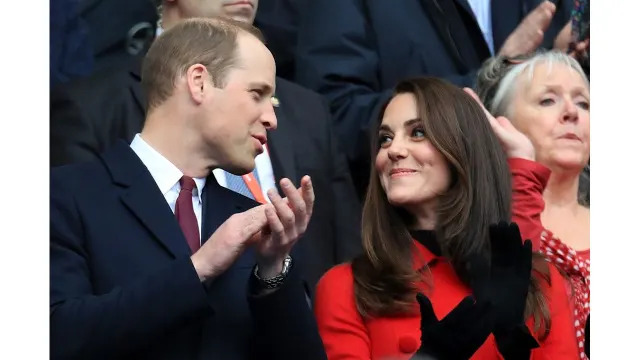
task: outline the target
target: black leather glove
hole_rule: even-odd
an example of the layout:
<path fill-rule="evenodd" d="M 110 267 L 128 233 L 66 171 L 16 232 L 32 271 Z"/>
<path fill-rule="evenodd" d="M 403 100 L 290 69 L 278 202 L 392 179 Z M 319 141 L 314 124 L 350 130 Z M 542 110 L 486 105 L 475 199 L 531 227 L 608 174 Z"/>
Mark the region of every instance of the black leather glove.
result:
<path fill-rule="evenodd" d="M 424 358 L 422 356 L 433 359 L 460 360 L 468 360 L 486 340 L 490 333 L 493 326 L 493 321 L 490 303 L 478 303 L 470 296 L 466 297 L 448 314 L 442 320 L 438 321 L 430 301 L 424 294 L 418 292 L 417 297 L 421 313 L 421 345 L 414 358 Z"/>
<path fill-rule="evenodd" d="M 537 341 L 531 334 L 527 326 L 523 324 L 517 327 L 512 328 L 507 331 L 499 332 L 494 331 L 494 335 L 499 351 L 505 360 L 529 360 L 531 355 L 531 350 L 539 347 L 539 343 Z"/>
<path fill-rule="evenodd" d="M 500 352 L 506 360 L 529 359 L 531 350 L 540 346 L 526 326 L 524 316 L 527 295 L 529 289 L 532 265 L 532 246 L 531 241 L 527 240 L 523 243 L 518 226 L 514 223 L 501 222 L 489 226 L 489 233 L 491 245 L 491 261 L 489 266 L 485 260 L 478 257 L 471 260 L 471 272 L 472 276 L 471 285 L 474 294 L 479 301 L 486 301 L 492 304 L 495 320 L 493 331 Z"/>

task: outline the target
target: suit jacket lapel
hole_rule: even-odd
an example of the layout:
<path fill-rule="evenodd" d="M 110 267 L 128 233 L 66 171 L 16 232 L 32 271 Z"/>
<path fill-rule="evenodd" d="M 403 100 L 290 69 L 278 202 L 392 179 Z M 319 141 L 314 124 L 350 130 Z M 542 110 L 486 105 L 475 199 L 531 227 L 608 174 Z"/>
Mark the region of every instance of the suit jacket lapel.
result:
<path fill-rule="evenodd" d="M 454 1 L 458 4 L 460 8 L 467 12 L 467 15 L 469 15 L 473 17 L 475 17 L 475 15 L 472 9 L 467 0 L 456 0 Z"/>
<path fill-rule="evenodd" d="M 285 97 L 281 97 L 279 106 L 274 108 L 278 122 L 278 128 L 268 133 L 268 150 L 274 172 L 274 175 L 278 189 L 281 190 L 279 186 L 279 180 L 284 177 L 289 178 L 295 184 L 299 183 L 298 175 L 296 171 L 294 149 L 292 140 L 295 135 L 295 129 L 293 129 L 293 123 L 287 119 L 287 113 L 288 105 L 287 100 L 292 100 Z M 277 95 L 282 96 L 282 91 L 279 91 Z M 280 87 L 280 85 L 275 86 Z"/>
<path fill-rule="evenodd" d="M 123 203 L 140 222 L 143 226 L 147 228 L 153 235 L 174 257 L 178 257 L 191 254 L 185 238 L 169 206 L 153 178 L 145 166 L 125 141 L 119 141 L 107 152 L 101 156 L 104 164 L 108 169 L 115 184 L 124 187 L 120 197 Z"/>
<path fill-rule="evenodd" d="M 473 70 L 482 64 L 483 60 L 491 56 L 491 50 L 490 50 L 476 16 L 467 0 L 455 0 L 460 16 L 464 23 L 464 29 L 468 36 L 465 36 L 466 42 L 465 46 L 473 46 L 474 51 L 470 53 L 474 55 L 474 58 L 469 60 L 468 64 Z"/>
<path fill-rule="evenodd" d="M 457 68 L 460 73 L 466 73 L 478 67 L 484 58 L 488 57 L 490 53 L 476 20 L 473 12 L 466 0 L 421 0 L 425 13 L 429 16 L 455 63 Z"/>
<path fill-rule="evenodd" d="M 459 72 L 463 73 L 467 72 L 469 68 L 464 58 L 460 48 L 462 44 L 458 44 L 451 29 L 450 17 L 441 5 L 442 0 L 420 0 L 424 8 L 424 12 L 428 15 L 432 22 L 450 55 L 451 55 Z M 447 2 L 451 0 L 443 0 Z"/>
<path fill-rule="evenodd" d="M 221 225 L 230 217 L 234 214 L 242 212 L 259 205 L 259 203 L 242 195 L 236 193 L 219 185 L 213 174 L 210 174 L 207 178 L 202 198 L 202 227 L 201 236 L 203 245 L 217 229 Z M 232 267 L 241 266 L 253 266 L 255 261 L 252 249 L 247 249 L 234 264 Z"/>

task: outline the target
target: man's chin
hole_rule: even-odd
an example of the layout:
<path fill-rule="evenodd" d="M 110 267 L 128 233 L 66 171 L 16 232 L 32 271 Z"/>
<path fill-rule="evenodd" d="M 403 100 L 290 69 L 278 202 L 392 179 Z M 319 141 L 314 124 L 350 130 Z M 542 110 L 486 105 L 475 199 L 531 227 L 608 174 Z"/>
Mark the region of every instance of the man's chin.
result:
<path fill-rule="evenodd" d="M 251 159 L 244 159 L 244 161 L 238 161 L 233 164 L 234 165 L 229 166 L 229 170 L 226 170 L 229 172 L 236 175 L 244 175 L 249 173 L 253 171 L 256 165 L 255 163 L 255 159 L 253 158 L 249 158 Z"/>
<path fill-rule="evenodd" d="M 255 13 L 251 13 L 251 11 L 249 10 L 242 10 L 240 11 L 235 11 L 232 13 L 227 13 L 225 16 L 234 20 L 248 24 L 252 24 L 253 20 L 253 17 L 255 17 Z"/>
<path fill-rule="evenodd" d="M 231 19 L 241 22 L 248 24 L 250 24 L 252 23 L 251 18 L 247 15 L 235 15 L 230 17 L 233 18 Z"/>

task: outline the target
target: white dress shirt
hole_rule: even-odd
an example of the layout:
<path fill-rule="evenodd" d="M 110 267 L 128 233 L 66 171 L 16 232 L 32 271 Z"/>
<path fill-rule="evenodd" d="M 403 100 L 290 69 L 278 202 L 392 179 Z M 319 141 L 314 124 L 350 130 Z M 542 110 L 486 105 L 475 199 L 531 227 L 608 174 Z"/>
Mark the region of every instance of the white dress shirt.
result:
<path fill-rule="evenodd" d="M 487 44 L 492 55 L 494 55 L 494 49 L 492 29 L 491 2 L 491 0 L 467 0 L 475 16 L 477 22 L 483 34 L 483 36 Z"/>
<path fill-rule="evenodd" d="M 179 169 L 142 139 L 141 134 L 136 134 L 130 146 L 149 171 L 159 188 L 172 211 L 175 213 L 175 206 L 181 188 L 179 182 L 180 179 L 183 175 Z M 197 220 L 200 233 L 202 233 L 202 192 L 206 182 L 206 178 L 194 178 L 197 189 L 193 191 L 192 196 L 193 207 Z"/>

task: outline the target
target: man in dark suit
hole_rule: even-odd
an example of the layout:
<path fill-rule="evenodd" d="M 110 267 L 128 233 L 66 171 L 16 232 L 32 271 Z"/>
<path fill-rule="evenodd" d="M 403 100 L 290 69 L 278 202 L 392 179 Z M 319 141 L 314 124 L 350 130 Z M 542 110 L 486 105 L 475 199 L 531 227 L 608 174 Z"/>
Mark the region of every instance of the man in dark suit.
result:
<path fill-rule="evenodd" d="M 273 99 L 279 127 L 269 136 L 264 153 L 257 157 L 257 176 L 264 194 L 270 188 L 278 188 L 277 178 L 299 179 L 306 174 L 314 178 L 314 190 L 317 195 L 312 218 L 303 239 L 293 250 L 303 260 L 299 267 L 311 293 L 317 281 L 331 266 L 351 259 L 361 252 L 359 224 L 361 211 L 345 158 L 332 132 L 328 108 L 322 97 L 302 87 L 280 78 L 276 78 L 276 93 Z M 130 143 L 142 127 L 144 119 L 144 95 L 140 85 L 140 61 L 135 61 L 128 68 L 108 71 L 57 89 L 51 93 L 51 166 L 92 160 L 120 138 Z M 168 29 L 186 16 L 210 16 L 221 15 L 247 22 L 253 21 L 257 4 L 226 6 L 224 1 L 216 0 L 201 1 L 181 0 L 162 3 L 162 28 Z M 243 178 L 238 181 L 216 169 L 214 174 L 220 185 L 239 191 L 251 197 L 255 197 L 247 188 L 237 189 L 232 184 L 244 185 Z"/>
<path fill-rule="evenodd" d="M 129 145 L 121 141 L 92 162 L 54 168 L 51 173 L 51 284 L 50 301 L 51 349 L 53 359 L 293 359 L 326 358 L 295 262 L 289 254 L 293 245 L 306 229 L 313 209 L 314 195 L 310 177 L 303 177 L 299 190 L 286 178 L 280 182 L 287 199 L 283 199 L 272 189 L 268 193 L 271 203 L 263 205 L 219 186 L 211 170 L 220 167 L 239 175 L 252 169 L 267 137 L 267 131 L 276 128 L 277 122 L 270 99 L 275 87 L 275 63 L 269 51 L 246 24 L 215 19 L 192 19 L 176 25 L 155 41 L 145 58 L 142 72 L 148 101 L 144 128 Z"/>
<path fill-rule="evenodd" d="M 438 76 L 460 86 L 471 86 L 481 63 L 493 54 L 515 55 L 536 49 L 540 45 L 551 48 L 556 34 L 569 20 L 571 2 L 567 0 L 558 1 L 558 6 L 546 1 L 532 0 L 410 0 L 397 1 L 376 0 L 311 0 L 301 7 L 296 64 L 296 82 L 327 97 L 333 115 L 337 136 L 343 142 L 357 190 L 363 195 L 368 180 L 370 159 L 369 138 L 371 119 L 378 114 L 381 105 L 389 99 L 391 89 L 400 80 L 415 76 Z"/>

